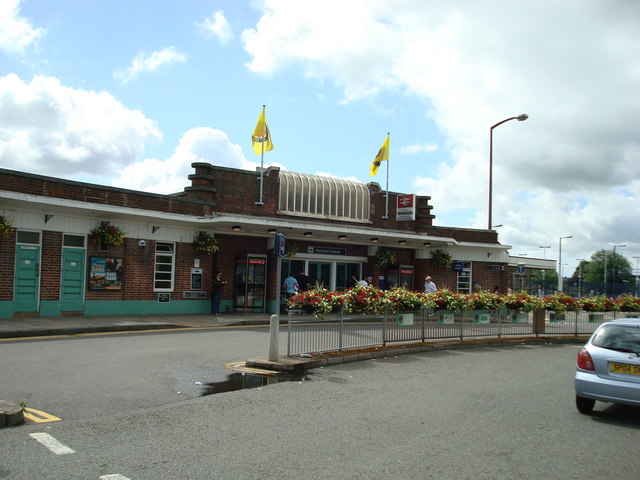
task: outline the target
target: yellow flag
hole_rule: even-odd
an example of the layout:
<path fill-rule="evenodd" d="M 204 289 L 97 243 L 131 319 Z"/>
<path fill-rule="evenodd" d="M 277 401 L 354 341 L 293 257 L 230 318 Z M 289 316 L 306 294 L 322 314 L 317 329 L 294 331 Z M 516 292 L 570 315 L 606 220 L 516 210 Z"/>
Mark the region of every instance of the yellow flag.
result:
<path fill-rule="evenodd" d="M 380 165 L 382 161 L 389 161 L 389 133 L 387 136 L 380 149 L 370 166 L 370 176 L 374 176 L 377 172 Z"/>
<path fill-rule="evenodd" d="M 271 140 L 270 132 L 265 114 L 265 109 L 264 105 L 262 110 L 252 136 L 252 141 L 254 151 L 258 156 L 275 148 Z"/>

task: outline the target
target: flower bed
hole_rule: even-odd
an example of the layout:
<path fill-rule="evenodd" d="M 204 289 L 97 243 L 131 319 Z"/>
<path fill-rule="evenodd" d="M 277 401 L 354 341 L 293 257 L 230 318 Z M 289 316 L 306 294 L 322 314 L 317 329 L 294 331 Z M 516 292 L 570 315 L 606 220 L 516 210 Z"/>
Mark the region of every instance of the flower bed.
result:
<path fill-rule="evenodd" d="M 405 312 L 419 310 L 424 307 L 426 303 L 426 299 L 423 293 L 412 291 L 402 288 L 396 288 L 389 290 L 383 292 L 388 305 L 389 310 L 393 312 Z"/>
<path fill-rule="evenodd" d="M 627 294 L 622 294 L 616 301 L 619 310 L 623 312 L 640 312 L 640 297 L 634 297 Z"/>
<path fill-rule="evenodd" d="M 618 309 L 618 306 L 615 301 L 604 296 L 593 296 L 595 297 L 583 298 L 580 302 L 580 306 L 583 311 L 592 312 L 597 312 L 614 311 Z"/>
<path fill-rule="evenodd" d="M 350 313 L 369 313 L 380 314 L 387 310 L 390 305 L 388 300 L 385 296 L 384 292 L 377 288 L 370 286 L 364 287 L 360 286 L 356 286 L 345 291 L 342 295 L 344 310 Z"/>
<path fill-rule="evenodd" d="M 333 311 L 338 310 L 342 307 L 343 301 L 340 294 L 319 287 L 309 290 L 300 292 L 292 296 L 288 304 L 290 310 L 300 310 L 307 314 L 311 314 L 319 318 L 322 318 Z"/>
<path fill-rule="evenodd" d="M 553 311 L 559 314 L 563 313 L 567 311 L 577 311 L 580 307 L 580 302 L 573 297 L 569 295 L 564 293 L 559 292 L 552 295 L 543 298 L 543 305 L 546 310 Z"/>
<path fill-rule="evenodd" d="M 527 294 L 523 292 L 517 292 L 512 294 L 504 296 L 504 304 L 508 309 L 518 313 L 523 313 L 532 311 L 538 309 L 542 309 L 544 305 L 542 299 Z"/>
<path fill-rule="evenodd" d="M 453 292 L 447 289 L 442 289 L 426 295 L 426 306 L 438 310 L 444 310 L 454 312 L 461 312 L 468 309 L 468 304 L 466 300 L 465 295 Z"/>
<path fill-rule="evenodd" d="M 543 299 L 520 292 L 508 295 L 499 295 L 484 291 L 467 294 L 459 294 L 447 289 L 442 289 L 430 294 L 426 294 L 401 288 L 384 291 L 372 286 L 356 286 L 343 292 L 332 292 L 317 285 L 314 289 L 298 293 L 289 300 L 289 309 L 302 311 L 320 318 L 332 312 L 363 313 L 381 314 L 385 313 L 412 312 L 425 308 L 436 310 L 442 313 L 452 314 L 467 311 L 496 311 L 504 306 L 514 314 L 519 313 L 525 314 L 534 310 L 545 309 L 552 311 L 556 322 L 561 320 L 565 312 L 581 310 L 592 312 L 617 311 L 640 312 L 640 298 L 626 295 L 614 300 L 601 296 L 577 300 L 567 294 L 559 293 Z M 478 323 L 485 322 L 478 317 Z"/>
<path fill-rule="evenodd" d="M 468 310 L 499 310 L 504 304 L 503 296 L 486 291 L 480 291 L 465 296 Z"/>

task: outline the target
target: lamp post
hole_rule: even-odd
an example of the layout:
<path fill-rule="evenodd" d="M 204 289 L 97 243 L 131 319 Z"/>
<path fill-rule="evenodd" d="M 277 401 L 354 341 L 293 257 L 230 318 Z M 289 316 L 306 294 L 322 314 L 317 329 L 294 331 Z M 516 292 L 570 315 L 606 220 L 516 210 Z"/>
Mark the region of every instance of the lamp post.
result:
<path fill-rule="evenodd" d="M 579 265 L 579 291 L 578 298 L 581 298 L 582 296 L 582 272 L 583 262 L 586 260 L 584 259 L 575 259 L 580 262 Z"/>
<path fill-rule="evenodd" d="M 543 280 L 543 289 L 542 294 L 544 297 L 546 288 L 545 277 L 545 273 L 546 269 L 543 268 L 542 272 Z M 540 246 L 537 248 L 542 248 L 543 250 L 543 257 L 545 261 L 546 259 L 546 249 L 551 248 L 551 246 Z"/>
<path fill-rule="evenodd" d="M 558 282 L 558 291 L 562 292 L 563 290 L 562 264 L 562 240 L 565 239 L 572 238 L 572 236 L 568 235 L 570 236 L 563 236 L 559 237 L 559 249 L 558 270 L 559 275 Z"/>
<path fill-rule="evenodd" d="M 627 246 L 625 245 L 614 245 L 613 248 L 613 258 L 612 262 L 613 276 L 613 282 L 612 291 L 613 297 L 616 297 L 616 248 L 622 248 Z"/>
<path fill-rule="evenodd" d="M 636 290 L 635 297 L 639 296 L 639 288 L 640 274 L 640 270 L 639 266 L 640 256 L 634 256 L 632 257 L 636 259 L 636 279 L 635 292 Z"/>
<path fill-rule="evenodd" d="M 507 118 L 497 123 L 490 127 L 490 141 L 489 164 L 489 195 L 488 218 L 488 229 L 491 230 L 492 228 L 492 164 L 493 136 L 493 129 L 497 127 L 502 124 L 512 120 L 524 121 L 528 119 L 528 114 L 520 114 L 522 115 Z"/>

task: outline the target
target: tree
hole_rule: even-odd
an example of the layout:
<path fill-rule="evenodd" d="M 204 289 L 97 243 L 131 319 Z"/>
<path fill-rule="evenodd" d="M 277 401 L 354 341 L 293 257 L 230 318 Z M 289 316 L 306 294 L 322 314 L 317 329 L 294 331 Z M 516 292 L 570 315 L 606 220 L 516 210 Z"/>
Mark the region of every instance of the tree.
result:
<path fill-rule="evenodd" d="M 623 283 L 627 283 L 631 285 L 635 285 L 635 279 L 632 274 L 631 266 L 628 260 L 622 255 L 612 250 L 601 249 L 594 253 L 591 257 L 590 261 L 583 260 L 574 273 L 576 279 L 580 274 L 580 265 L 582 266 L 582 281 L 604 286 L 605 282 L 605 265 L 606 267 L 606 291 L 609 295 L 618 293 L 612 291 L 613 287 L 614 275 L 615 273 L 616 284 L 617 290 L 621 289 Z"/>

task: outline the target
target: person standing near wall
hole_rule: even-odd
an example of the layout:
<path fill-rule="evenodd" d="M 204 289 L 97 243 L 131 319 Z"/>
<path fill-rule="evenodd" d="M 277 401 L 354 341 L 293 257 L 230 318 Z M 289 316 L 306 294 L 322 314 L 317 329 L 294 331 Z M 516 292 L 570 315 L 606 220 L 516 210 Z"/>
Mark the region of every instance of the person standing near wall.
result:
<path fill-rule="evenodd" d="M 218 271 L 215 278 L 214 278 L 212 294 L 212 314 L 216 315 L 220 313 L 220 304 L 222 296 L 224 286 L 228 283 L 222 279 L 222 272 Z"/>
<path fill-rule="evenodd" d="M 304 270 L 301 270 L 299 274 L 295 279 L 297 280 L 298 286 L 299 291 L 305 291 L 310 289 L 310 280 L 308 276 L 306 275 Z"/>
<path fill-rule="evenodd" d="M 430 276 L 427 276 L 425 279 L 424 290 L 426 294 L 433 293 L 437 290 L 437 286 L 435 284 L 432 280 Z"/>
<path fill-rule="evenodd" d="M 297 281 L 295 277 L 291 274 L 284 280 L 285 291 L 286 290 L 287 299 L 289 299 L 298 292 L 299 288 L 298 282 Z"/>

